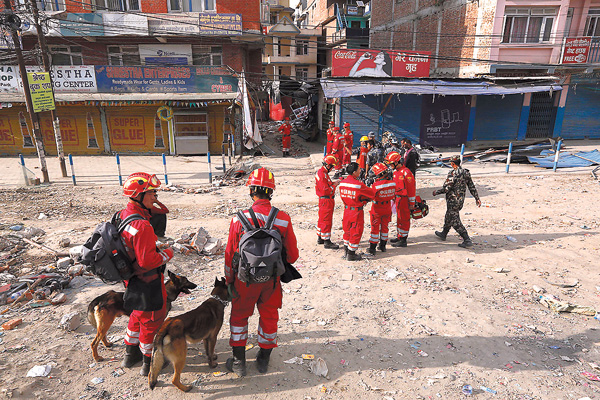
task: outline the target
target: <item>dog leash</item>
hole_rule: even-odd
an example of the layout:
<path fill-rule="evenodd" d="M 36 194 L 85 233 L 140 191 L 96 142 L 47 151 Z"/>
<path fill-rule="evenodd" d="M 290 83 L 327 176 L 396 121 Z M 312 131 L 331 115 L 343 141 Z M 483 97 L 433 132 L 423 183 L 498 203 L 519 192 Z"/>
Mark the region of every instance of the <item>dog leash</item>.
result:
<path fill-rule="evenodd" d="M 225 307 L 229 304 L 229 301 L 223 300 L 219 297 L 217 295 L 213 295 L 210 297 L 218 301 Z"/>

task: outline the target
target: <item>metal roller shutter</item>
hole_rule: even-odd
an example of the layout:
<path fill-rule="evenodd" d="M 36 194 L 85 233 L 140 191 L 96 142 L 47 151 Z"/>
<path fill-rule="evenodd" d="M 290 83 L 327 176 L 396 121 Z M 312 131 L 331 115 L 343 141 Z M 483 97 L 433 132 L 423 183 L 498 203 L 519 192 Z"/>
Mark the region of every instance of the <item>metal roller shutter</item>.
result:
<path fill-rule="evenodd" d="M 379 125 L 379 101 L 378 96 L 363 96 L 343 98 L 341 102 L 341 119 L 340 126 L 342 127 L 344 122 L 349 122 L 352 131 L 354 135 L 354 147 L 360 146 L 360 137 L 368 134 L 371 130 L 377 134 Z"/>

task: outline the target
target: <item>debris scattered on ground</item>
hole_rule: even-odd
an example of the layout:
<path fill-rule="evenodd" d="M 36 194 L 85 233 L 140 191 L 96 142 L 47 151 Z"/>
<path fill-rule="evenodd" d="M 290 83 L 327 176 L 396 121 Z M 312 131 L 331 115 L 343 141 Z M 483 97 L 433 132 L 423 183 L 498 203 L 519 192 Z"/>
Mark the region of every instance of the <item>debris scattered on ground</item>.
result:
<path fill-rule="evenodd" d="M 29 377 L 45 377 L 49 375 L 52 369 L 52 365 L 36 365 L 28 371 L 26 376 Z"/>

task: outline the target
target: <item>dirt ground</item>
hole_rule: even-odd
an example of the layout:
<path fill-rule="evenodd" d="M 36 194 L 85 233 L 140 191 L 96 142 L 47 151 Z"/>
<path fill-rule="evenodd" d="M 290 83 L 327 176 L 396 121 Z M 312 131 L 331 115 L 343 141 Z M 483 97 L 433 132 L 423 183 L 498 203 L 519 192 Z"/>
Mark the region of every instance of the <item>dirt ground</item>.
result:
<path fill-rule="evenodd" d="M 417 173 L 418 192 L 430 205 L 430 215 L 412 223 L 408 248 L 378 252 L 374 258 L 352 263 L 341 259 L 342 250 L 326 250 L 316 244 L 317 199 L 314 193 L 315 147 L 311 158 L 296 141 L 297 158 L 260 157 L 255 160 L 275 173 L 277 184 L 273 204 L 291 215 L 301 254 L 296 266 L 304 278 L 284 286 L 284 305 L 280 313 L 278 348 L 273 351 L 269 372 L 263 376 L 255 369 L 257 314 L 250 319 L 249 375 L 243 378 L 226 372 L 224 361 L 230 355 L 228 313 L 217 343 L 218 368 L 209 369 L 202 344 L 188 346 L 188 362 L 181 379 L 196 386 L 185 395 L 170 384 L 172 367 L 165 368 L 154 391 L 149 390 L 147 380 L 138 375 L 139 368 L 120 370 L 127 317 L 116 320 L 109 333 L 116 346 L 98 349 L 107 361 L 94 363 L 89 345 L 95 332 L 84 317 L 89 301 L 111 288 L 92 277 L 76 278 L 75 286 L 65 290 L 69 300 L 61 305 L 32 309 L 24 305 L 0 315 L 0 324 L 12 318 L 23 318 L 23 324 L 13 330 L 0 332 L 0 397 L 24 399 L 177 399 L 192 398 L 215 399 L 461 399 L 467 397 L 510 399 L 576 399 L 600 397 L 599 377 L 600 323 L 591 316 L 554 312 L 538 301 L 540 295 L 552 294 L 569 303 L 596 307 L 600 293 L 597 268 L 600 251 L 600 185 L 588 174 L 546 173 L 531 166 L 529 175 L 482 174 L 482 164 L 468 163 L 485 208 L 477 208 L 469 195 L 461 215 L 476 245 L 470 251 L 456 247 L 460 237 L 453 233 L 442 243 L 432 233 L 442 225 L 445 208 L 444 196 L 432 197 L 431 191 L 442 184 L 445 171 L 433 166 L 437 173 Z M 0 188 L 0 235 L 10 235 L 9 227 L 17 223 L 44 229 L 43 243 L 58 250 L 60 238 L 70 237 L 72 245 L 83 244 L 96 224 L 107 219 L 125 203 L 117 186 L 103 186 L 15 188 Z M 230 218 L 237 209 L 252 204 L 244 186 L 226 186 L 207 194 L 160 192 L 160 198 L 171 210 L 166 234 L 174 239 L 203 227 L 214 237 L 226 240 Z M 173 303 L 172 316 L 196 307 L 208 297 L 215 278 L 223 275 L 223 256 L 177 255 L 167 267 L 198 284 L 197 289 Z M 7 272 L 0 274 L 0 286 L 25 273 L 37 273 L 55 261 L 53 256 L 29 245 Z M 324 360 L 329 370 L 327 378 L 310 373 L 307 360 L 302 365 L 284 362 L 307 353 Z M 70 333 L 57 327 L 62 315 L 77 310 L 84 322 Z M 48 377 L 25 377 L 36 364 L 53 366 Z M 333 240 L 340 243 L 342 209 L 337 199 Z M 463 385 L 472 385 L 473 395 L 462 393 Z M 9 259 L 10 248 L 0 252 L 0 260 Z M 360 249 L 367 247 L 368 224 Z"/>

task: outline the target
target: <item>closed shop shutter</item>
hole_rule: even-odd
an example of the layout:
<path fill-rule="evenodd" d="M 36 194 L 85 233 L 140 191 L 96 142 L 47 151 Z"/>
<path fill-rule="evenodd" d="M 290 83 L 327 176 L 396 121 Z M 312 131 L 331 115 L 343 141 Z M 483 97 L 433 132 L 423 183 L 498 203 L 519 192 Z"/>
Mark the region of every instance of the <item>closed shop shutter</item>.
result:
<path fill-rule="evenodd" d="M 576 90 L 571 86 L 568 93 L 565 109 L 561 135 L 563 138 L 578 139 L 596 139 L 600 138 L 600 89 L 598 85 L 590 84 L 577 83 Z"/>
<path fill-rule="evenodd" d="M 554 96 L 550 96 L 548 92 L 540 92 L 536 93 L 532 93 L 530 108 L 526 134 L 526 139 L 537 138 L 545 138 L 552 137 L 555 117 Z"/>
<path fill-rule="evenodd" d="M 405 137 L 409 138 L 413 143 L 419 143 L 419 133 L 421 114 L 422 100 L 423 96 L 413 95 L 392 95 L 390 102 L 384 110 L 383 132 L 388 131 L 394 133 L 399 140 Z M 387 103 L 389 95 L 384 95 L 382 100 L 384 105 Z"/>
<path fill-rule="evenodd" d="M 356 147 L 360 146 L 360 137 L 366 135 L 371 131 L 377 133 L 379 124 L 379 101 L 378 96 L 350 97 L 341 99 L 341 113 L 340 130 L 345 122 L 350 122 L 350 128 L 354 135 L 354 139 L 353 146 Z"/>
<path fill-rule="evenodd" d="M 520 116 L 523 103 L 523 94 L 502 96 L 486 95 L 477 96 L 476 111 L 473 138 L 475 140 L 515 140 L 517 137 Z"/>

